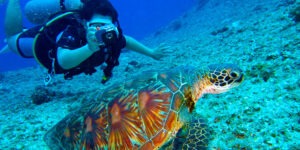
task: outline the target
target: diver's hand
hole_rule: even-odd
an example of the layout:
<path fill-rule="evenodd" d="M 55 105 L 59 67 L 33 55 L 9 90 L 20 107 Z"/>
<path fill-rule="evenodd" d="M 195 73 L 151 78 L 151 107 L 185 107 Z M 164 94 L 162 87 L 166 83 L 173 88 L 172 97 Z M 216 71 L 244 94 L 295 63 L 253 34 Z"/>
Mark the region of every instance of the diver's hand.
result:
<path fill-rule="evenodd" d="M 96 31 L 97 31 L 95 27 L 89 27 L 87 31 L 87 33 L 86 38 L 88 43 L 88 47 L 92 52 L 96 52 L 96 51 L 100 50 L 99 43 L 98 43 L 95 35 Z"/>
<path fill-rule="evenodd" d="M 167 45 L 163 43 L 161 44 L 156 48 L 155 47 L 152 51 L 152 54 L 151 55 L 153 59 L 160 60 L 162 58 L 167 56 L 169 52 L 170 53 L 171 52 L 170 47 L 171 46 L 167 46 Z"/>

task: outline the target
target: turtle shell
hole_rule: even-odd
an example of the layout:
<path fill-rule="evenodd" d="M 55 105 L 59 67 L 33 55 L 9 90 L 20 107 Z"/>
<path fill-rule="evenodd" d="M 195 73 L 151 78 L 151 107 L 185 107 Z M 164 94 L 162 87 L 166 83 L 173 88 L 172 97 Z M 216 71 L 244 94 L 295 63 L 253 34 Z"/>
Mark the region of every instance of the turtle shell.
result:
<path fill-rule="evenodd" d="M 154 149 L 160 147 L 165 143 L 173 138 L 184 122 L 178 117 L 184 103 L 184 95 L 182 91 L 187 85 L 185 77 L 178 69 L 168 72 L 146 72 L 132 80 L 117 86 L 113 86 L 104 91 L 99 97 L 93 105 L 82 106 L 80 110 L 72 113 L 66 117 L 61 121 L 46 134 L 45 139 L 46 143 L 53 149 L 142 149 Z"/>

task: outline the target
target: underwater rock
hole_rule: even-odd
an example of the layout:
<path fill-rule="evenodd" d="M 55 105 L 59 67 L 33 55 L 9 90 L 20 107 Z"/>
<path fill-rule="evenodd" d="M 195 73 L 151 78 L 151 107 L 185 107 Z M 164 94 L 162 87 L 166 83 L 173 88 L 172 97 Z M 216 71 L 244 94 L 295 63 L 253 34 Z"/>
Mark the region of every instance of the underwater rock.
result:
<path fill-rule="evenodd" d="M 258 12 L 265 11 L 268 9 L 266 8 L 262 5 L 256 5 L 253 9 L 254 12 Z"/>
<path fill-rule="evenodd" d="M 212 31 L 211 34 L 215 36 L 216 35 L 222 33 L 223 33 L 229 30 L 229 28 L 228 27 L 224 27 L 215 31 Z"/>
<path fill-rule="evenodd" d="M 159 30 L 154 33 L 154 37 L 160 36 L 162 33 L 162 32 L 163 31 Z"/>
<path fill-rule="evenodd" d="M 140 64 L 136 61 L 131 61 L 127 64 L 129 64 L 133 66 L 138 66 Z"/>
<path fill-rule="evenodd" d="M 292 9 L 289 13 L 290 17 L 294 19 L 293 20 L 297 23 L 300 22 L 300 6 L 299 4 L 296 8 Z"/>
<path fill-rule="evenodd" d="M 171 26 L 170 26 L 173 31 L 177 31 L 177 30 L 181 29 L 182 25 L 182 22 L 180 21 L 176 21 L 172 23 Z"/>
<path fill-rule="evenodd" d="M 141 64 L 136 61 L 130 61 L 126 67 L 124 71 L 130 73 L 134 72 L 137 68 L 141 68 L 143 66 Z"/>
<path fill-rule="evenodd" d="M 38 86 L 38 88 L 37 86 L 31 96 L 32 101 L 33 103 L 38 105 L 51 101 L 55 95 L 55 92 L 51 91 L 44 86 Z"/>
<path fill-rule="evenodd" d="M 258 63 L 260 64 L 253 65 L 250 70 L 248 70 L 246 71 L 247 75 L 249 75 L 251 77 L 255 78 L 259 78 L 263 80 L 265 82 L 267 82 L 270 78 L 275 76 L 275 72 L 274 67 L 273 69 L 270 65 L 266 64 L 264 64 Z"/>

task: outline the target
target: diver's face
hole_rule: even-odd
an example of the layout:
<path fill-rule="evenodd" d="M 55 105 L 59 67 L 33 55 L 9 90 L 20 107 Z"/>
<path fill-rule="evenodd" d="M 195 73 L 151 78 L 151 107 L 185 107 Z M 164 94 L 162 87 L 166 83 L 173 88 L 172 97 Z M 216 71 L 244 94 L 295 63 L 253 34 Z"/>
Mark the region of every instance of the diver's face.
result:
<path fill-rule="evenodd" d="M 94 14 L 91 19 L 87 21 L 87 27 L 92 27 L 96 26 L 94 27 L 98 27 L 108 24 L 113 24 L 112 22 L 112 18 L 109 16 L 104 16 L 100 14 Z"/>

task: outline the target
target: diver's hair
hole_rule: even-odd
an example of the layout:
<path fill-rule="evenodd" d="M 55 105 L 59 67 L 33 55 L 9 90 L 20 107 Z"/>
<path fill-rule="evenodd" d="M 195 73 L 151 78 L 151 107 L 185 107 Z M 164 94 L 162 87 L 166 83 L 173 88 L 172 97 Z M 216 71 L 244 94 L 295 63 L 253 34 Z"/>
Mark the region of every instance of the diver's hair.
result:
<path fill-rule="evenodd" d="M 111 17 L 113 22 L 117 22 L 118 18 L 118 14 L 116 10 L 113 6 L 109 1 L 110 0 L 81 0 L 81 1 L 83 4 L 82 8 L 80 10 L 80 15 L 83 19 L 88 20 L 89 20 L 92 18 L 93 14 L 97 13 L 105 16 L 109 16 Z"/>

